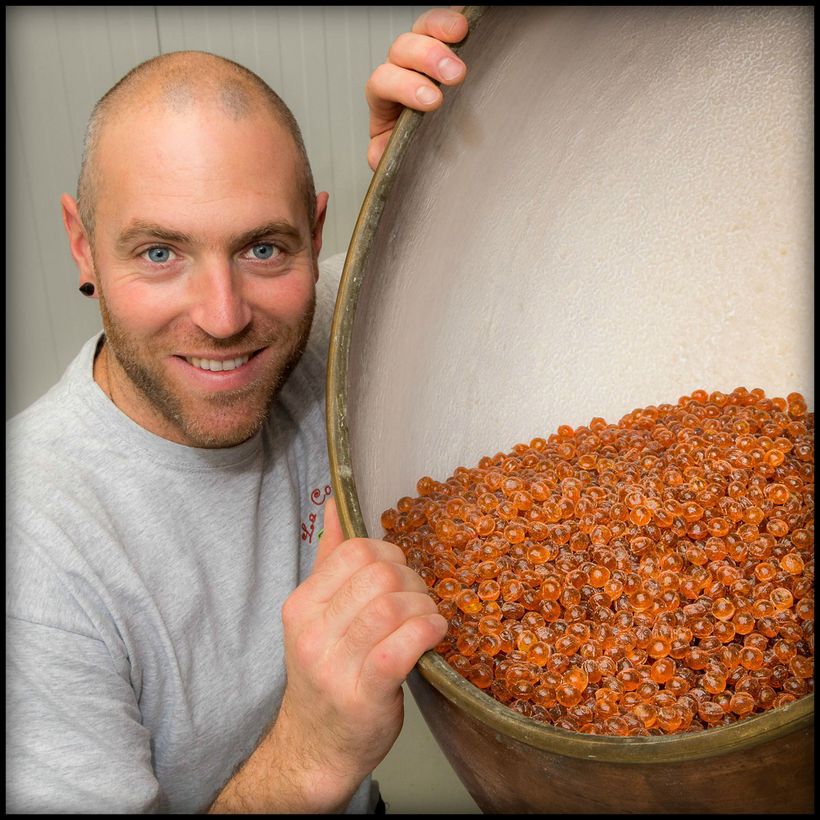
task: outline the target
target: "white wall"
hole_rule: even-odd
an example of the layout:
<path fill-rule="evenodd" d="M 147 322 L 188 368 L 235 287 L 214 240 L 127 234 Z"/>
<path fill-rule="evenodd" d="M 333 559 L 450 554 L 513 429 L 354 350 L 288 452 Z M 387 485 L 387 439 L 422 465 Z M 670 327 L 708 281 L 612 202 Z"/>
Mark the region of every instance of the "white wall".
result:
<path fill-rule="evenodd" d="M 233 59 L 257 73 L 272 86 L 292 109 L 302 129 L 318 189 L 331 193 L 322 257 L 345 251 L 372 175 L 366 160 L 368 125 L 363 85 L 373 69 L 385 59 L 390 43 L 430 6 L 6 6 L 6 238 L 6 417 L 26 407 L 55 383 L 82 343 L 101 327 L 96 303 L 78 294 L 78 274 L 69 253 L 58 204 L 62 192 L 75 193 L 86 121 L 94 104 L 119 78 L 138 63 L 162 53 L 184 49 L 202 49 Z"/>

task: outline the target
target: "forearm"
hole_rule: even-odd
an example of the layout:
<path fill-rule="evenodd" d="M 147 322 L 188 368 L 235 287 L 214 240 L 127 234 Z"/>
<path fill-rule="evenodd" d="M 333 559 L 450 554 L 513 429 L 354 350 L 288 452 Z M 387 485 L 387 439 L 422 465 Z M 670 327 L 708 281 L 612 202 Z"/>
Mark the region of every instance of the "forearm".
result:
<path fill-rule="evenodd" d="M 345 810 L 359 785 L 369 772 L 352 771 L 328 760 L 326 751 L 318 747 L 318 740 L 310 731 L 299 730 L 291 719 L 285 701 L 275 722 L 265 735 L 255 750 L 222 789 L 207 812 L 212 814 L 261 813 L 339 813 Z"/>

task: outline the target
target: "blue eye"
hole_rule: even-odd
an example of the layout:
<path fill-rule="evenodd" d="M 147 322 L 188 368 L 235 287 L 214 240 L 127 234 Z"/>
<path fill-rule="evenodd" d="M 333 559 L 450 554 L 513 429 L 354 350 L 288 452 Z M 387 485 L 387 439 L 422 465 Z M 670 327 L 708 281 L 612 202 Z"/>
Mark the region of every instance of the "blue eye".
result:
<path fill-rule="evenodd" d="M 170 261 L 171 251 L 167 248 L 158 246 L 149 249 L 146 253 L 148 259 L 153 262 L 160 264 Z"/>
<path fill-rule="evenodd" d="M 279 254 L 279 249 L 274 245 L 270 243 L 260 243 L 252 247 L 251 251 L 255 258 L 261 260 L 268 260 Z"/>

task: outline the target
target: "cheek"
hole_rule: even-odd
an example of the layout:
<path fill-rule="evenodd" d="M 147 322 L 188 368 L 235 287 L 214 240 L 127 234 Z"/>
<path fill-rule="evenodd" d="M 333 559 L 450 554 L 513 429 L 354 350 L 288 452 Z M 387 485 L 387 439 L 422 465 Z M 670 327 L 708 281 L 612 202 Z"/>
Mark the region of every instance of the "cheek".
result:
<path fill-rule="evenodd" d="M 295 272 L 289 276 L 256 284 L 248 293 L 248 297 L 254 310 L 287 322 L 300 319 L 313 304 L 315 287 L 312 273 Z"/>
<path fill-rule="evenodd" d="M 104 308 L 110 319 L 117 324 L 120 331 L 134 337 L 141 337 L 153 335 L 169 325 L 180 315 L 178 301 L 174 299 L 172 293 L 153 287 L 117 287 L 104 291 L 101 298 L 104 303 Z"/>

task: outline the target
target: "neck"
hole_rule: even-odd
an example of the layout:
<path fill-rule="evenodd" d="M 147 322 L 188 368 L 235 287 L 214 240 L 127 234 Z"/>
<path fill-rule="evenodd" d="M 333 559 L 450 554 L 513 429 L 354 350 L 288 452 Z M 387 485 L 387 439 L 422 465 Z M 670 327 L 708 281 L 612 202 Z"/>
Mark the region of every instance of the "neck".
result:
<path fill-rule="evenodd" d="M 93 365 L 93 377 L 95 381 L 112 402 L 116 404 L 112 396 L 111 387 L 109 356 L 109 351 L 106 342 L 105 336 L 103 336 L 96 356 Z"/>

